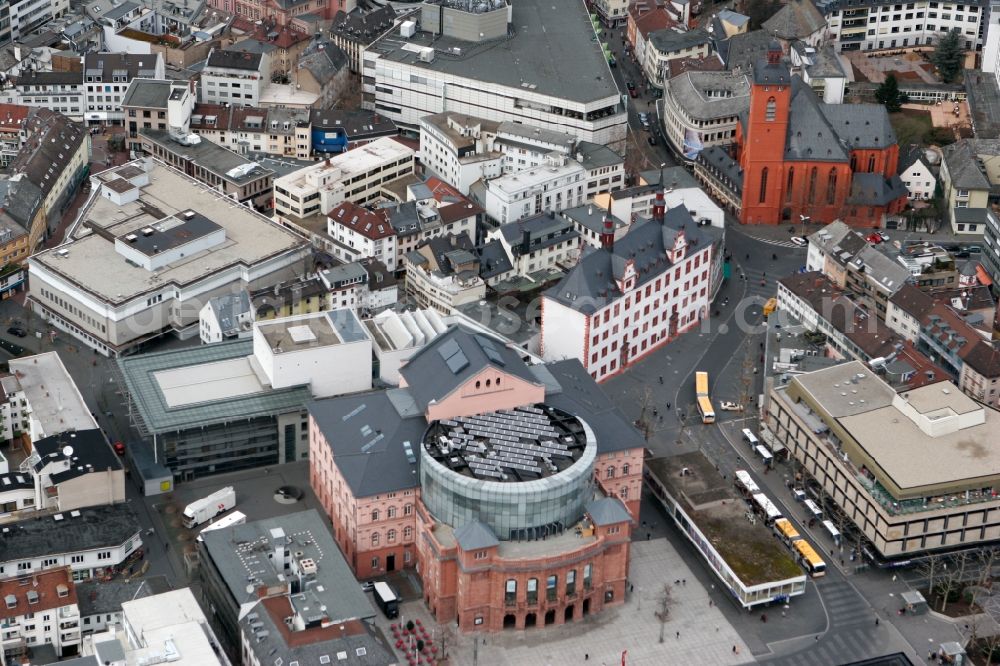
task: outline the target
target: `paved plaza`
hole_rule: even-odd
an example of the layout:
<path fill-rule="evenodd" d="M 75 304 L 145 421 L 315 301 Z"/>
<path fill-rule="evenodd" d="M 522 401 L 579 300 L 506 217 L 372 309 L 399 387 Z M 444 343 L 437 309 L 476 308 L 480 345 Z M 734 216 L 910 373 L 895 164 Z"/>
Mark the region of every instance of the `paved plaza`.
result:
<path fill-rule="evenodd" d="M 722 665 L 753 662 L 748 648 L 714 603 L 710 605 L 708 594 L 670 543 L 661 539 L 633 542 L 630 581 L 634 587 L 625 604 L 568 624 L 522 631 L 511 630 L 485 637 L 459 634 L 453 624 L 450 630 L 456 642 L 448 647 L 451 663 L 469 665 L 476 663 L 492 666 L 531 664 L 542 666 L 580 666 L 589 654 L 588 663 L 608 666 L 621 663 L 622 650 L 628 650 L 628 666 L 659 666 L 665 663 Z M 664 643 L 659 643 L 660 623 L 655 615 L 658 593 L 666 582 L 671 583 L 673 603 L 663 631 Z M 401 621 L 419 618 L 425 627 L 438 627 L 419 599 L 402 603 Z M 388 636 L 388 621 L 379 615 L 378 622 Z M 675 580 L 687 580 L 687 585 L 673 585 Z"/>

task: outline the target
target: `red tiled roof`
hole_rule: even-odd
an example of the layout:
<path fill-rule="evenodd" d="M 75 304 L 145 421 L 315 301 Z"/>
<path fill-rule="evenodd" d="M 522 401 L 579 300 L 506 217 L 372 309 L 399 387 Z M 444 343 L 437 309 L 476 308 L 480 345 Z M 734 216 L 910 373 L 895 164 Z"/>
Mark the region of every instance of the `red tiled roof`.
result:
<path fill-rule="evenodd" d="M 387 219 L 384 213 L 379 213 L 368 210 L 351 202 L 344 202 L 333 208 L 327 216 L 336 223 L 344 226 L 372 240 L 379 240 L 394 235 L 394 229 Z"/>
<path fill-rule="evenodd" d="M 642 15 L 635 20 L 637 31 L 645 38 L 651 32 L 679 26 L 680 24 L 676 21 L 663 9 L 657 9 Z"/>
<path fill-rule="evenodd" d="M 50 610 L 77 603 L 77 594 L 70 568 L 52 569 L 19 577 L 3 579 L 0 583 L 0 619 L 4 619 Z M 12 595 L 17 604 L 11 609 L 6 601 L 8 595 Z M 29 591 L 38 594 L 36 603 L 29 603 Z M 65 587 L 66 596 L 59 597 L 59 586 Z"/>
<path fill-rule="evenodd" d="M 0 104 L 0 130 L 9 131 L 19 131 L 30 110 L 30 107 L 14 104 Z"/>
<path fill-rule="evenodd" d="M 463 195 L 459 191 L 449 184 L 436 177 L 431 177 L 425 183 L 431 191 L 438 204 L 438 213 L 445 224 L 464 219 L 485 212 L 481 207 Z"/>

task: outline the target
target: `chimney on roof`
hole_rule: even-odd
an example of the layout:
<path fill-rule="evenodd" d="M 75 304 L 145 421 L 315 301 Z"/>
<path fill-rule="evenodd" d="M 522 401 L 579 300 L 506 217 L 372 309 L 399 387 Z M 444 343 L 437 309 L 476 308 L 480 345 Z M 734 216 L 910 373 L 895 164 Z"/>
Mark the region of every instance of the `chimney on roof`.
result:
<path fill-rule="evenodd" d="M 609 251 L 613 250 L 615 225 L 609 206 L 604 217 L 602 231 L 600 235 L 601 247 Z"/>

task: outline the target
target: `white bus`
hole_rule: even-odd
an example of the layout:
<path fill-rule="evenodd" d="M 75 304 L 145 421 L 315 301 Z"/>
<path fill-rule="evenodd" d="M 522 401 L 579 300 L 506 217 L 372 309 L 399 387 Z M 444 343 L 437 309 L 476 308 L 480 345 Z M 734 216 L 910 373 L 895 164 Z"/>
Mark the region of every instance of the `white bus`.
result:
<path fill-rule="evenodd" d="M 754 448 L 760 444 L 758 439 L 750 429 L 743 429 L 742 432 L 743 441 L 747 444 L 752 448 Z"/>
<path fill-rule="evenodd" d="M 757 453 L 762 459 L 763 462 L 766 466 L 771 467 L 773 463 L 773 456 L 770 450 L 766 446 L 761 444 L 756 446 L 755 449 Z"/>
<path fill-rule="evenodd" d="M 770 526 L 776 519 L 783 517 L 780 511 L 764 493 L 758 493 L 753 495 L 753 500 L 764 515 L 765 523 Z"/>
<path fill-rule="evenodd" d="M 737 470 L 735 473 L 735 483 L 738 489 L 748 498 L 760 492 L 760 488 L 759 487 L 750 476 L 748 472 L 744 470 Z"/>
<path fill-rule="evenodd" d="M 830 535 L 835 545 L 840 546 L 841 542 L 842 536 L 840 532 L 832 522 L 828 520 L 823 520 L 823 524 L 827 531 Z"/>
<path fill-rule="evenodd" d="M 822 520 L 823 515 L 822 511 L 819 507 L 814 501 L 810 499 L 805 499 L 804 504 L 811 515 L 814 519 L 818 520 Z"/>

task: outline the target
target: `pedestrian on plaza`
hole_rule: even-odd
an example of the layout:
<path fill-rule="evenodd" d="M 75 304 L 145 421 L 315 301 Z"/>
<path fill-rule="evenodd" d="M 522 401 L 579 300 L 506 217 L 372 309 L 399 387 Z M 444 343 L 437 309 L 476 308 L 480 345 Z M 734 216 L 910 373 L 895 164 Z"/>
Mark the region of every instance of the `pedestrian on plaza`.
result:
<path fill-rule="evenodd" d="M 678 630 L 676 633 L 676 638 L 679 639 L 680 632 Z"/>
<path fill-rule="evenodd" d="M 875 619 L 875 625 L 878 626 L 879 626 L 880 622 L 880 620 L 877 616 Z"/>
<path fill-rule="evenodd" d="M 682 579 L 682 586 L 686 586 L 686 579 Z"/>
<path fill-rule="evenodd" d="M 733 645 L 732 651 L 734 654 L 738 654 L 738 647 L 735 645 Z"/>
<path fill-rule="evenodd" d="M 585 653 L 585 661 L 588 661 L 589 659 L 589 653 Z"/>

